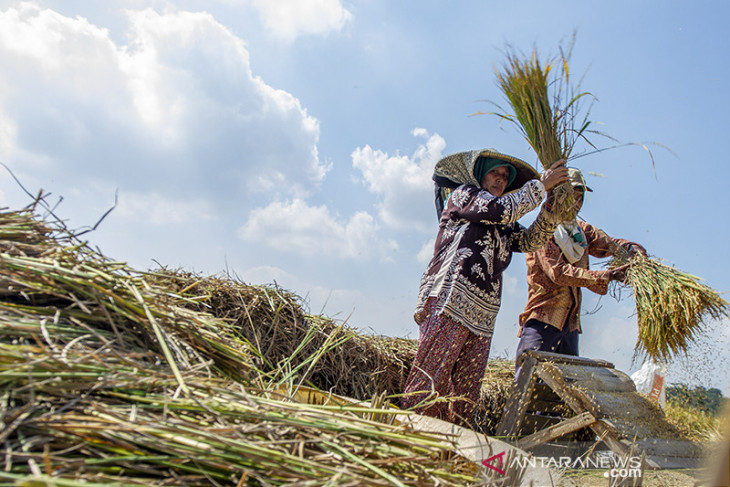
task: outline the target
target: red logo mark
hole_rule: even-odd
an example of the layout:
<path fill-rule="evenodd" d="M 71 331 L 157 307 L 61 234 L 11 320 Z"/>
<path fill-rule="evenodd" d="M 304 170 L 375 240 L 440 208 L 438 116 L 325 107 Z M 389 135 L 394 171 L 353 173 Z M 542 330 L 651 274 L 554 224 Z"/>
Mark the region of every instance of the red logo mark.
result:
<path fill-rule="evenodd" d="M 502 475 L 506 475 L 506 471 L 493 465 L 488 463 L 495 459 L 499 459 L 499 467 L 502 467 L 503 463 L 503 457 L 506 452 L 502 452 L 487 459 L 482 462 L 484 466 L 494 470 Z"/>

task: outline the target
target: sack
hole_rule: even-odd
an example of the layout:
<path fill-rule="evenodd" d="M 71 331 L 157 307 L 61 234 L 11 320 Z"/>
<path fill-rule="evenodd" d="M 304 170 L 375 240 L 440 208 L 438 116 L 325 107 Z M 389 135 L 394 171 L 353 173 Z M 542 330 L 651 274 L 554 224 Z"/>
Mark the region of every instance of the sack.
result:
<path fill-rule="evenodd" d="M 641 368 L 630 376 L 635 384 L 638 392 L 646 395 L 652 400 L 656 402 L 664 409 L 666 403 L 665 388 L 665 382 L 667 367 L 665 363 L 657 363 L 650 359 L 645 361 Z"/>

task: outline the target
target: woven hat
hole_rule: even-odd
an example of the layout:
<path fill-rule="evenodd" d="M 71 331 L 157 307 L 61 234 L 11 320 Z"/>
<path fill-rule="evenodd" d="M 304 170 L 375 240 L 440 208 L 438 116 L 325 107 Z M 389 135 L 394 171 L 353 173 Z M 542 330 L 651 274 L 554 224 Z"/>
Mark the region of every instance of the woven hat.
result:
<path fill-rule="evenodd" d="M 576 168 L 568 168 L 568 178 L 573 188 L 577 187 L 582 188 L 586 191 L 594 191 L 589 187 L 588 187 L 582 174 L 580 170 Z"/>
<path fill-rule="evenodd" d="M 515 157 L 503 154 L 492 148 L 461 152 L 444 157 L 435 165 L 433 179 L 438 183 L 445 180 L 456 186 L 463 184 L 470 184 L 479 187 L 480 183 L 474 175 L 474 168 L 477 158 L 484 157 L 506 162 L 513 166 L 516 171 L 516 176 L 513 182 L 505 189 L 505 193 L 515 190 L 523 186 L 527 181 L 540 178 L 539 173 L 527 163 Z"/>

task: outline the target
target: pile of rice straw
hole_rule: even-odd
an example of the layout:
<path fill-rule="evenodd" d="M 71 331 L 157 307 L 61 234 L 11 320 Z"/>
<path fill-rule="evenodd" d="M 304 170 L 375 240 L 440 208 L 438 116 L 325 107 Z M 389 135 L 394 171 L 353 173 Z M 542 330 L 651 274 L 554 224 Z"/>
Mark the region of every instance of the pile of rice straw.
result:
<path fill-rule="evenodd" d="M 300 297 L 276 287 L 247 285 L 227 276 L 202 276 L 179 270 L 161 269 L 147 275 L 153 281 L 171 292 L 188 296 L 188 300 L 184 305 L 192 309 L 209 312 L 233 325 L 260 354 L 253 358 L 257 368 L 271 373 L 281 368 L 277 364 L 285 363 L 292 368 L 300 367 L 305 358 L 312 357 L 325 348 L 325 343 L 335 332 L 340 339 L 324 352 L 308 371 L 306 385 L 342 396 L 368 401 L 376 395 L 397 406 L 417 349 L 417 340 L 361 334 L 357 331 L 316 316 L 305 316 Z M 490 359 L 482 382 L 483 386 L 472 426 L 474 430 L 487 435 L 494 435 L 514 378 L 514 360 Z M 202 302 L 195 294 L 206 298 Z"/>
<path fill-rule="evenodd" d="M 703 323 L 710 319 L 716 320 L 730 316 L 729 304 L 718 293 L 708 286 L 700 282 L 700 278 L 681 271 L 652 258 L 638 255 L 629 258 L 626 252 L 617 252 L 611 263 L 612 267 L 629 264 L 626 278 L 623 284 L 630 287 L 634 295 L 637 313 L 638 336 L 635 348 L 635 357 L 646 356 L 657 361 L 669 362 L 676 354 L 686 353 L 688 345 L 694 341 L 703 330 Z"/>
<path fill-rule="evenodd" d="M 508 398 L 511 393 L 515 378 L 515 361 L 503 358 L 490 358 L 483 377 L 479 400 L 476 408 L 473 429 L 489 436 L 495 435 Z"/>
<path fill-rule="evenodd" d="M 207 312 L 225 321 L 235 328 L 257 353 L 253 359 L 257 369 L 270 373 L 280 370 L 283 364 L 300 369 L 305 359 L 320 355 L 308 368 L 306 384 L 319 389 L 361 400 L 368 400 L 375 395 L 398 395 L 402 390 L 418 345 L 412 340 L 359 334 L 355 330 L 319 316 L 308 315 L 303 311 L 304 305 L 299 297 L 278 287 L 247 285 L 228 276 L 202 276 L 179 270 L 162 269 L 148 274 L 148 279 L 172 293 L 188 296 L 188 300 L 183 305 L 196 311 Z"/>
<path fill-rule="evenodd" d="M 238 309 L 217 310 L 212 292 L 194 277 L 160 273 L 150 276 L 108 259 L 51 222 L 39 221 L 30 210 L 0 212 L 0 442 L 3 451 L 0 483 L 31 486 L 162 485 L 469 485 L 481 482 L 483 474 L 476 465 L 456 455 L 449 437 L 415 431 L 408 423 L 395 420 L 396 410 L 375 399 L 372 406 L 300 403 L 292 399 L 300 385 L 325 380 L 327 368 L 353 380 L 349 386 L 330 385 L 366 394 L 370 389 L 397 389 L 398 366 L 376 378 L 365 378 L 355 369 L 362 364 L 329 357 L 331 352 L 357 340 L 340 326 L 300 312 L 279 290 L 259 288 L 247 295 L 226 287 Z M 400 353 L 397 347 L 377 342 L 385 356 L 373 360 Z M 230 317 L 224 319 L 195 309 L 201 306 Z M 160 280 L 179 283 L 173 291 L 159 284 Z M 287 329 L 286 321 L 297 322 L 296 328 Z"/>
<path fill-rule="evenodd" d="M 509 114 L 503 110 L 498 115 L 514 124 L 534 150 L 544 169 L 550 168 L 556 161 L 569 158 L 576 142 L 581 139 L 591 144 L 586 137 L 590 123 L 587 118 L 590 110 L 586 110 L 581 121 L 576 122 L 582 109 L 581 104 L 589 93 L 577 91 L 577 87 L 571 87 L 567 56 L 561 52 L 560 58 L 554 62 L 541 63 L 535 50 L 529 58 L 522 58 L 513 51 L 508 51 L 505 65 L 496 73 L 498 85 L 510 104 L 513 114 Z M 574 200 L 570 184 L 564 181 L 553 190 L 554 210 L 563 220 L 570 220 L 575 216 L 573 208 Z"/>

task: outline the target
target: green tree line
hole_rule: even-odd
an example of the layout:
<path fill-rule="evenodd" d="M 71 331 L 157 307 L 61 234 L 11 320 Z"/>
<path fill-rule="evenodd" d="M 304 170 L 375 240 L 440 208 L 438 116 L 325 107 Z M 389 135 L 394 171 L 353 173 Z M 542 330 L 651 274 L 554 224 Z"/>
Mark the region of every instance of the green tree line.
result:
<path fill-rule="evenodd" d="M 728 399 L 723 397 L 722 392 L 716 388 L 706 388 L 703 386 L 695 386 L 691 388 L 686 384 L 681 383 L 669 385 L 666 389 L 666 399 L 670 402 L 688 407 L 694 408 L 713 415 L 719 414 L 723 409 Z"/>

